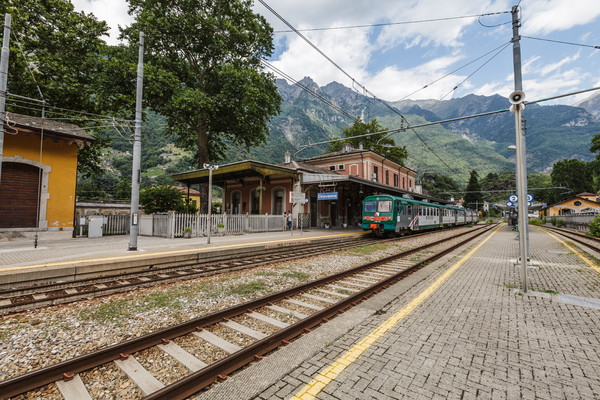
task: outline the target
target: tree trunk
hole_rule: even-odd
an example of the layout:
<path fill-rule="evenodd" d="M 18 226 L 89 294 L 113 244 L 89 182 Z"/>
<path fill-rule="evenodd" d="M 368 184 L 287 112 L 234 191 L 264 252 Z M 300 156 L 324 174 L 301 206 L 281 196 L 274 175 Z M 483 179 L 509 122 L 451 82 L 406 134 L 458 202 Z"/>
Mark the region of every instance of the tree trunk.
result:
<path fill-rule="evenodd" d="M 204 164 L 209 162 L 208 145 L 209 137 L 207 131 L 205 119 L 203 115 L 201 115 L 198 120 L 198 124 L 196 128 L 198 153 L 198 168 L 200 169 L 204 168 Z M 199 212 L 203 214 L 207 214 L 209 201 L 208 196 L 208 184 L 199 184 L 200 199 Z"/>

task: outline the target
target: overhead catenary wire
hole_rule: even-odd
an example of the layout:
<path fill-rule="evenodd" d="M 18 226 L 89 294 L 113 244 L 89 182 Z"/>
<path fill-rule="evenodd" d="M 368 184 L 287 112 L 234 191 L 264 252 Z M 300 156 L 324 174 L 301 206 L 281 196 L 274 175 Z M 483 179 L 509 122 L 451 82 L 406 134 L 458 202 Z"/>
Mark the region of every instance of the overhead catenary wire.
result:
<path fill-rule="evenodd" d="M 345 75 L 360 87 L 364 93 L 372 97 L 388 108 L 394 113 L 400 116 L 406 123 L 408 127 L 430 152 L 444 164 L 455 176 L 460 177 L 460 180 L 466 183 L 466 180 L 459 175 L 453 168 L 449 166 L 447 162 L 440 157 L 425 141 L 414 129 L 410 128 L 410 125 L 408 121 L 397 109 L 391 106 L 386 102 L 376 96 L 363 85 L 357 82 L 353 77 L 315 45 L 284 18 L 279 14 L 263 0 L 259 0 L 259 2 L 292 30 L 314 49 Z"/>
<path fill-rule="evenodd" d="M 522 35 L 521 37 L 523 38 L 541 41 L 543 41 L 562 44 L 583 47 L 598 49 L 600 49 L 600 45 L 590 45 L 578 43 L 563 41 L 556 40 L 550 39 L 527 36 Z"/>
<path fill-rule="evenodd" d="M 496 12 L 480 14 L 460 16 L 427 19 L 421 20 L 405 21 L 397 22 L 379 23 L 333 27 L 309 28 L 296 30 L 303 32 L 320 31 L 337 30 L 354 29 L 366 28 L 381 27 L 399 25 L 419 24 L 420 23 L 438 22 L 461 19 L 478 18 L 485 16 L 490 16 L 510 13 L 510 11 L 503 11 L 499 12 Z M 289 33 L 296 32 L 293 30 L 278 30 L 273 33 Z"/>
<path fill-rule="evenodd" d="M 350 119 L 354 120 L 356 117 L 347 112 L 337 105 L 328 99 L 314 91 L 305 85 L 297 81 L 281 70 L 274 66 L 266 60 L 260 60 L 265 66 L 291 82 L 313 96 L 338 112 L 342 114 Z"/>

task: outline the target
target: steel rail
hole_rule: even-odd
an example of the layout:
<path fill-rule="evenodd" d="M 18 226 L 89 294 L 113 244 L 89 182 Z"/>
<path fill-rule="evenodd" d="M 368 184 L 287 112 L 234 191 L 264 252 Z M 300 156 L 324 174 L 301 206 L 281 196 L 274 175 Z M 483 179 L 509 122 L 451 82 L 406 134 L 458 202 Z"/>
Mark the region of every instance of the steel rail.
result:
<path fill-rule="evenodd" d="M 246 302 L 232 307 L 136 338 L 100 349 L 89 353 L 0 382 L 0 394 L 5 398 L 12 397 L 98 366 L 163 343 L 163 339 L 171 340 L 222 321 L 225 318 L 232 318 L 248 311 L 305 291 L 311 288 L 324 285 L 369 268 L 397 259 L 450 240 L 446 238 L 422 246 L 335 274 L 257 299 Z M 213 382 L 221 375 L 227 374 L 245 364 L 235 358 L 241 355 L 251 354 L 260 356 L 285 343 L 284 341 L 293 338 L 304 330 L 320 323 L 339 312 L 369 293 L 375 293 L 391 281 L 389 278 L 374 285 L 370 291 L 368 288 L 317 313 L 320 317 L 308 321 L 302 320 L 225 358 L 218 361 L 180 381 L 183 388 L 189 386 L 191 381 Z M 477 229 L 477 235 L 454 246 L 444 254 L 489 231 L 484 227 Z M 438 254 L 410 268 L 413 272 L 422 265 L 442 256 L 443 254 Z M 473 230 L 456 235 L 452 239 L 473 233 Z M 200 371 L 208 374 L 206 378 L 198 378 Z M 195 392 L 202 389 L 205 385 L 200 387 L 196 386 Z M 404 276 L 406 270 L 396 276 Z M 174 393 L 182 391 L 177 387 Z M 161 397 L 168 399 L 176 397 Z M 170 385 L 164 389 L 174 387 Z M 186 393 L 190 389 L 183 389 Z M 156 393 L 165 393 L 162 390 Z"/>
<path fill-rule="evenodd" d="M 194 373 L 143 398 L 145 400 L 173 400 L 184 399 L 194 394 L 218 380 L 226 378 L 228 374 L 261 357 L 265 354 L 281 346 L 286 345 L 288 341 L 304 333 L 308 333 L 313 327 L 327 321 L 336 315 L 342 313 L 347 309 L 388 287 L 418 270 L 425 265 L 438 259 L 459 247 L 480 236 L 492 229 L 495 225 L 488 229 L 484 229 L 472 237 L 468 238 L 449 248 L 375 284 L 354 294 L 339 302 L 313 314 L 302 320 L 246 347 Z M 359 267 L 359 269 L 367 269 L 390 260 L 394 256 Z M 435 245 L 421 246 L 420 250 Z"/>
<path fill-rule="evenodd" d="M 588 247 L 595 251 L 600 252 L 600 239 L 584 235 L 578 232 L 570 231 L 555 227 L 541 226 L 540 229 L 547 229 L 553 232 L 555 232 L 568 238 L 578 243 Z M 578 236 L 594 242 L 598 243 L 598 246 L 584 241 L 576 237 Z"/>

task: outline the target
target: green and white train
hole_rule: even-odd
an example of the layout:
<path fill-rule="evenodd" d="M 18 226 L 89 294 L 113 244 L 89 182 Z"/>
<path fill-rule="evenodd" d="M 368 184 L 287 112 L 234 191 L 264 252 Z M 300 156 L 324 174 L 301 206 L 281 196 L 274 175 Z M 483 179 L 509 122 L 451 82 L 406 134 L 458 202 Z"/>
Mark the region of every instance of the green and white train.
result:
<path fill-rule="evenodd" d="M 381 236 L 388 234 L 403 235 L 415 231 L 470 224 L 478 222 L 478 215 L 476 211 L 452 205 L 445 205 L 420 201 L 401 197 L 383 194 L 385 195 L 374 195 L 366 197 L 363 202 L 362 217 L 362 229 L 371 230 L 374 235 Z"/>

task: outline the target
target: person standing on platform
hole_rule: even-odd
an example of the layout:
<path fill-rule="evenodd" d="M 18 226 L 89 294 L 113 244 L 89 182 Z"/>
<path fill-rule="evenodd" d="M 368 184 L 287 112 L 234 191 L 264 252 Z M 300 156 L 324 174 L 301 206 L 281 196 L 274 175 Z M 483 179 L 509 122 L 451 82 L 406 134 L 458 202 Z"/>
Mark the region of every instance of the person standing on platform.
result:
<path fill-rule="evenodd" d="M 292 215 L 291 211 L 288 211 L 286 216 L 287 228 L 288 230 L 292 230 Z"/>

